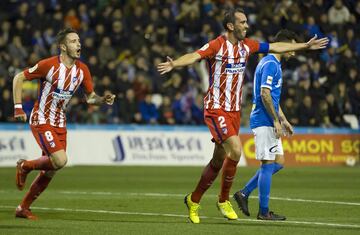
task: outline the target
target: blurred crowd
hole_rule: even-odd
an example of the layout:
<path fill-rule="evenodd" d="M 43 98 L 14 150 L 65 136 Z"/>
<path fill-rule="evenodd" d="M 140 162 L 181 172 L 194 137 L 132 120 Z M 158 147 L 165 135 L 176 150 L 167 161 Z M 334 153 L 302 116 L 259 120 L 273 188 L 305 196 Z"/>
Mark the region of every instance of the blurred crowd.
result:
<path fill-rule="evenodd" d="M 304 43 L 314 36 L 330 38 L 329 48 L 323 50 L 299 53 L 292 59 L 283 63 L 283 86 L 282 109 L 292 124 L 300 126 L 345 127 L 358 124 L 360 115 L 360 1 L 352 0 L 310 0 L 306 1 L 286 0 L 279 1 L 271 0 L 244 1 L 214 0 L 142 0 L 36 0 L 32 1 L 10 0 L 0 2 L 0 122 L 13 122 L 12 81 L 14 75 L 27 67 L 33 66 L 41 59 L 58 54 L 58 49 L 55 42 L 56 33 L 62 28 L 70 26 L 78 31 L 82 42 L 81 58 L 89 67 L 93 77 L 97 94 L 114 93 L 117 97 L 113 106 L 86 106 L 82 90 L 72 99 L 68 107 L 67 120 L 71 123 L 94 123 L 183 124 L 194 125 L 203 124 L 203 97 L 208 86 L 206 64 L 202 62 L 182 69 L 178 69 L 164 76 L 160 76 L 156 69 L 157 64 L 166 60 L 166 56 L 176 58 L 180 55 L 197 49 L 223 32 L 221 22 L 225 9 L 229 7 L 240 7 L 245 10 L 250 28 L 247 37 L 270 42 L 279 29 L 286 28 L 297 33 Z M 257 63 L 263 55 L 259 54 L 251 57 L 247 66 L 242 111 L 242 125 L 247 127 L 251 106 L 251 97 L 253 74 Z M 37 82 L 25 82 L 24 89 L 23 107 L 29 115 L 37 96 Z"/>

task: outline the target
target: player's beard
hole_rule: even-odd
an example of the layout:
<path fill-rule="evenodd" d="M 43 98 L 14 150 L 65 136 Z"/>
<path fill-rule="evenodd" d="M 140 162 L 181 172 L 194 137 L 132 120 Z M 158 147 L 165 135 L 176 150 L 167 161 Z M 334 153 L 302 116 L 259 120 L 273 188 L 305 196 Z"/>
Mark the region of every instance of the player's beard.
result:
<path fill-rule="evenodd" d="M 244 29 L 243 31 L 238 29 L 234 29 L 234 34 L 236 38 L 240 41 L 245 39 L 246 35 L 247 34 L 243 33 Z"/>
<path fill-rule="evenodd" d="M 72 51 L 73 52 L 70 51 L 67 53 L 68 57 L 69 57 L 74 60 L 81 58 L 80 57 L 80 52 L 79 52 L 76 50 Z"/>

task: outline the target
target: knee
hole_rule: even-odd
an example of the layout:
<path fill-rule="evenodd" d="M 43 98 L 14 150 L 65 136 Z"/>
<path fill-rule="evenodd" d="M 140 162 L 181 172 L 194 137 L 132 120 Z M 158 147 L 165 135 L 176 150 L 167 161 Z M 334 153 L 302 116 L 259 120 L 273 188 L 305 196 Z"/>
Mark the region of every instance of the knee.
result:
<path fill-rule="evenodd" d="M 65 155 L 66 156 L 56 157 L 52 158 L 52 162 L 55 169 L 58 170 L 62 168 L 66 165 L 67 161 L 67 156 Z"/>
<path fill-rule="evenodd" d="M 241 148 L 232 148 L 229 155 L 230 158 L 235 161 L 239 161 L 242 154 Z"/>

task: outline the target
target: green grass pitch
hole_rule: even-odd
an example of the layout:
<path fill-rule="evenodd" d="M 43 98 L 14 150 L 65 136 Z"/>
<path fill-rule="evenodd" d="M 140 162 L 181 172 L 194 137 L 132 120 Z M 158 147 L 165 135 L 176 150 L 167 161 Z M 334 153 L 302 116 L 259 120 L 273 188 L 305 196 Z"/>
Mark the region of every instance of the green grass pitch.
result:
<path fill-rule="evenodd" d="M 286 168 L 273 177 L 270 205 L 270 209 L 287 216 L 287 222 L 265 222 L 255 220 L 258 206 L 256 189 L 249 202 L 252 217 L 244 217 L 238 209 L 239 221 L 229 221 L 223 218 L 215 205 L 219 191 L 219 177 L 201 201 L 201 224 L 195 225 L 187 222 L 187 211 L 183 201 L 184 196 L 193 190 L 202 171 L 202 167 L 142 167 L 136 166 L 102 167 L 79 166 L 65 168 L 59 172 L 49 187 L 33 205 L 33 212 L 41 218 L 37 222 L 14 218 L 14 211 L 35 176 L 35 172 L 31 173 L 24 191 L 17 191 L 15 185 L 15 168 L 0 168 L 0 234 L 99 234 L 179 234 L 183 235 L 192 234 L 292 234 L 360 234 L 360 167 L 348 168 L 344 167 L 324 168 Z M 239 167 L 231 193 L 243 186 L 257 169 L 248 167 Z"/>

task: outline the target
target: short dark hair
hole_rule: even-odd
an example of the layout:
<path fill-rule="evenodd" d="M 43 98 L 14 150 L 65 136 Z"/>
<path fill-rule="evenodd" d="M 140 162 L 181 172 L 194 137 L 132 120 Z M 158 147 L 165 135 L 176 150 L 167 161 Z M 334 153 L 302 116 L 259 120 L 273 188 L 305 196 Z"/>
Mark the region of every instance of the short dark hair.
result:
<path fill-rule="evenodd" d="M 58 45 L 58 46 L 63 43 L 67 35 L 67 34 L 74 33 L 78 34 L 79 33 L 75 30 L 71 28 L 66 28 L 58 32 L 57 36 L 56 37 L 56 41 Z"/>
<path fill-rule="evenodd" d="M 239 12 L 245 14 L 245 11 L 241 8 L 230 8 L 226 10 L 224 14 L 223 25 L 223 26 L 227 31 L 228 29 L 227 24 L 230 23 L 235 24 L 235 13 Z"/>
<path fill-rule="evenodd" d="M 274 42 L 292 42 L 290 41 L 295 40 L 297 42 L 299 42 L 299 38 L 297 34 L 292 31 L 286 29 L 282 29 L 275 35 L 274 40 Z"/>

